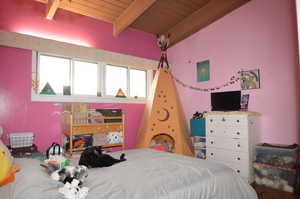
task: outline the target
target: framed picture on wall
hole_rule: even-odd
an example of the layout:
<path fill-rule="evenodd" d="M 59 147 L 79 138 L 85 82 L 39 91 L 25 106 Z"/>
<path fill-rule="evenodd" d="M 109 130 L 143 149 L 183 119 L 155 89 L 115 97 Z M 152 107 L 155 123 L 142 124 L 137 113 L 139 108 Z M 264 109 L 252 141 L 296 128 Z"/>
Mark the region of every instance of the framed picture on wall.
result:
<path fill-rule="evenodd" d="M 241 84 L 241 89 L 243 90 L 252 89 L 256 89 L 260 88 L 260 76 L 259 69 L 255 69 L 257 70 L 242 71 L 241 74 L 241 79 L 240 77 Z"/>
<path fill-rule="evenodd" d="M 197 63 L 197 82 L 207 81 L 210 80 L 210 64 L 209 60 L 204 60 L 206 61 L 198 62 Z"/>

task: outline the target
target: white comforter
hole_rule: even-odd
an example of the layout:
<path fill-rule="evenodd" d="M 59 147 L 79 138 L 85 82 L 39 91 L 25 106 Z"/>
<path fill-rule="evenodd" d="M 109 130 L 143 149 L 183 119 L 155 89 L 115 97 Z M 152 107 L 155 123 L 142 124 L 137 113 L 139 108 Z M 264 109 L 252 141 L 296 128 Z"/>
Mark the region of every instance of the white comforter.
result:
<path fill-rule="evenodd" d="M 255 191 L 246 183 L 231 169 L 219 164 L 194 158 L 147 149 L 125 151 L 127 161 L 105 168 L 89 169 L 89 175 L 83 186 L 90 188 L 87 199 L 257 199 Z M 16 181 L 13 183 L 0 188 L 0 199 L 57 199 L 64 198 L 58 193 L 58 189 L 62 184 L 51 180 L 39 165 L 40 161 L 29 159 L 16 159 L 15 163 L 21 165 L 22 169 L 16 176 Z M 121 152 L 116 152 L 111 154 L 117 158 Z M 73 163 L 77 163 L 75 159 Z"/>

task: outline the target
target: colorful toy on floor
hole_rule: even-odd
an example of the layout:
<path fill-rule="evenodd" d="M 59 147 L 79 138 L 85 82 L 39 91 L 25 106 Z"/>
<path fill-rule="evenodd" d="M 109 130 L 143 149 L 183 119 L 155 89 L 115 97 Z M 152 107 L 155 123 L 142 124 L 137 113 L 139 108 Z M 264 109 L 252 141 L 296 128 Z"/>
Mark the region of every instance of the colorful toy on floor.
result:
<path fill-rule="evenodd" d="M 80 182 L 78 180 L 74 179 L 71 183 L 67 182 L 64 186 L 65 187 L 59 188 L 59 193 L 63 194 L 66 199 L 83 199 L 87 196 L 89 189 L 86 187 L 84 187 L 80 188 L 79 185 Z"/>
<path fill-rule="evenodd" d="M 0 186 L 2 186 L 12 182 L 16 179 L 15 178 L 14 174 L 21 169 L 19 168 L 21 167 L 12 164 L 12 159 L 9 157 L 4 148 L 0 147 L 0 182 Z"/>

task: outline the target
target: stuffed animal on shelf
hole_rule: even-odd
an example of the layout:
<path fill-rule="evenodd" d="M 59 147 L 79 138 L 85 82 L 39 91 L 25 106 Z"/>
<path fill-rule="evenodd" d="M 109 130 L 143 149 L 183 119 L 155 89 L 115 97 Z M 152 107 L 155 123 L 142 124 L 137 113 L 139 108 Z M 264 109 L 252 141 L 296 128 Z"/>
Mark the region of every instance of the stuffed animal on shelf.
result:
<path fill-rule="evenodd" d="M 12 182 L 15 180 L 15 176 L 14 175 L 16 172 L 20 170 L 20 167 L 12 164 L 12 160 L 7 153 L 3 147 L 0 147 L 0 182 L 0 186 L 2 186 Z"/>
<path fill-rule="evenodd" d="M 107 143 L 110 144 L 118 144 L 123 142 L 122 137 L 122 133 L 120 132 L 111 132 L 107 134 Z"/>
<path fill-rule="evenodd" d="M 68 182 L 63 186 L 65 187 L 59 188 L 59 193 L 63 194 L 66 199 L 83 199 L 87 196 L 89 189 L 86 187 L 79 187 L 79 181 L 75 179 L 72 179 L 74 180 L 70 183 Z"/>

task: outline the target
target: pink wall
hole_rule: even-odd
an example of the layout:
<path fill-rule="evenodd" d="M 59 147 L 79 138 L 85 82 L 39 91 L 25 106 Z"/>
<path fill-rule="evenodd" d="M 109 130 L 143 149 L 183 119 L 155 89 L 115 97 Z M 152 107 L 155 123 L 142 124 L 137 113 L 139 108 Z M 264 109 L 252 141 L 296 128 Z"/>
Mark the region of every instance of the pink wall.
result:
<path fill-rule="evenodd" d="M 55 103 L 41 102 L 31 102 L 31 82 L 30 78 L 31 74 L 31 51 L 19 49 L 0 46 L 0 58 L 1 62 L 0 71 L 0 125 L 3 125 L 4 129 L 4 134 L 3 138 L 7 144 L 6 135 L 7 133 L 18 132 L 34 132 L 36 136 L 35 141 L 41 151 L 43 151 L 54 141 L 59 141 L 60 123 L 60 114 L 62 110 L 62 106 L 54 106 Z M 135 145 L 137 132 L 144 109 L 144 104 L 119 104 L 95 103 L 91 104 L 92 108 L 121 108 L 124 112 L 126 116 L 125 123 L 126 136 L 125 137 L 126 148 L 133 148 Z"/>
<path fill-rule="evenodd" d="M 60 39 L 66 38 L 72 40 L 87 43 L 92 47 L 152 59 L 156 59 L 159 55 L 159 51 L 156 45 L 155 37 L 149 34 L 130 29 L 126 31 L 117 38 L 112 36 L 112 26 L 111 24 L 62 10 L 58 10 L 53 21 L 45 20 L 44 14 L 45 10 L 45 5 L 35 1 L 11 0 L 3 0 L 0 9 L 0 29 L 15 32 L 31 32 L 35 34 L 42 34 L 54 36 Z M 36 136 L 35 141 L 41 151 L 43 151 L 54 141 L 59 141 L 60 123 L 60 113 L 63 109 L 58 106 L 54 106 L 55 103 L 38 102 L 31 102 L 31 51 L 0 46 L 0 123 L 4 128 L 4 133 L 19 132 L 34 132 Z M 125 127 L 126 131 L 126 139 L 125 137 L 126 148 L 132 148 L 135 146 L 136 138 L 140 120 L 144 110 L 144 105 L 140 104 L 108 104 L 98 103 L 91 105 L 95 108 L 122 108 L 126 115 Z M 6 142 L 6 135 L 4 138 Z"/>
<path fill-rule="evenodd" d="M 254 0 L 218 21 L 181 42 L 176 45 L 169 50 L 169 57 L 174 75 L 184 82 L 197 87 L 209 87 L 221 85 L 240 69 L 246 70 L 259 68 L 261 75 L 261 89 L 247 90 L 241 93 L 250 93 L 249 110 L 261 112 L 261 127 L 260 140 L 266 142 L 288 144 L 297 142 L 300 143 L 299 128 L 299 93 L 300 89 L 298 57 L 297 56 L 297 40 L 295 6 L 293 0 L 272 0 L 272 4 L 269 0 Z M 177 85 L 185 112 L 186 118 L 191 118 L 192 114 L 197 110 L 199 111 L 210 110 L 210 93 L 205 93 L 188 89 L 181 86 Z M 196 62 L 205 60 L 210 59 L 211 80 L 206 82 L 196 82 Z M 237 83 L 223 90 L 239 90 L 240 86 Z"/>
<path fill-rule="evenodd" d="M 114 37 L 112 33 L 112 24 L 81 15 L 70 12 L 60 9 L 58 9 L 54 17 L 54 20 L 47 20 L 45 17 L 45 11 L 46 7 L 45 4 L 32 0 L 1 0 L 0 15 L 0 29 L 13 32 L 30 33 L 43 36 L 47 35 L 51 38 L 60 39 L 66 41 L 70 40 L 84 43 L 92 47 L 141 57 L 152 59 L 158 59 L 159 55 L 155 36 L 132 29 L 125 30 L 119 37 Z"/>

